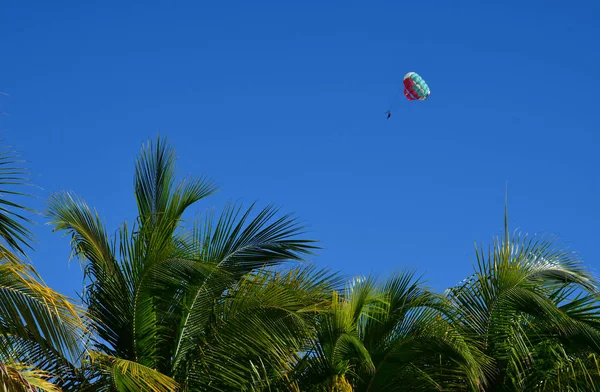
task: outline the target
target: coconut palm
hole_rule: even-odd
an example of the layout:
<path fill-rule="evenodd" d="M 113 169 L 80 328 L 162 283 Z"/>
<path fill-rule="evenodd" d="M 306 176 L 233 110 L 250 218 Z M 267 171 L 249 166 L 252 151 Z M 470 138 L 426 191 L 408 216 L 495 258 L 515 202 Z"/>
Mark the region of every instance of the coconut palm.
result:
<path fill-rule="evenodd" d="M 562 250 L 553 239 L 510 236 L 506 222 L 504 238 L 497 238 L 487 253 L 477 249 L 477 265 L 474 274 L 442 295 L 436 295 L 424 289 L 412 274 L 398 274 L 381 285 L 373 278 L 355 280 L 349 283 L 343 295 L 334 292 L 331 309 L 317 316 L 315 342 L 291 373 L 302 391 L 391 391 L 395 390 L 436 391 L 557 391 L 598 390 L 600 383 L 599 351 L 600 347 L 600 303 L 595 280 L 573 253 Z"/>
<path fill-rule="evenodd" d="M 479 352 L 471 349 L 470 345 L 450 324 L 451 309 L 444 299 L 423 288 L 420 280 L 414 278 L 413 272 L 403 272 L 392 276 L 382 283 L 373 278 L 357 279 L 349 282 L 343 295 L 334 292 L 330 311 L 317 316 L 317 336 L 311 349 L 294 370 L 293 375 L 297 378 L 302 391 L 348 391 L 459 390 L 475 386 L 484 375 L 482 363 L 478 361 Z"/>
<path fill-rule="evenodd" d="M 600 383 L 598 360 L 600 345 L 598 293 L 595 280 L 574 255 L 559 248 L 553 240 L 509 235 L 506 219 L 504 237 L 496 239 L 487 254 L 478 248 L 475 273 L 440 296 L 431 292 L 410 272 L 396 274 L 382 282 L 370 277 L 352 280 L 341 291 L 339 277 L 311 266 L 282 268 L 285 263 L 300 261 L 315 248 L 313 241 L 298 239 L 303 230 L 291 216 L 276 217 L 277 211 L 270 206 L 257 212 L 229 204 L 217 219 L 212 214 L 188 228 L 181 217 L 193 205 L 216 191 L 215 185 L 204 179 L 175 182 L 174 152 L 161 139 L 144 147 L 136 164 L 135 189 L 138 217 L 132 226 L 125 224 L 110 237 L 98 214 L 79 198 L 67 192 L 52 196 L 49 212 L 56 229 L 70 233 L 74 254 L 83 260 L 87 284 L 83 299 L 93 332 L 91 350 L 78 374 L 60 353 L 50 357 L 37 356 L 37 363 L 45 363 L 43 358 L 55 358 L 53 367 L 71 375 L 65 378 L 80 391 L 225 391 L 229 390 L 252 391 L 462 391 L 597 390 Z M 12 371 L 27 372 L 15 366 Z"/>
<path fill-rule="evenodd" d="M 25 249 L 30 248 L 34 237 L 28 226 L 32 221 L 26 217 L 27 212 L 34 212 L 16 200 L 28 195 L 20 190 L 26 185 L 27 173 L 13 150 L 3 146 L 0 151 L 0 236 L 3 240 L 0 244 L 0 391 L 60 391 L 58 383 L 68 386 L 78 378 L 75 362 L 81 357 L 82 348 L 78 341 L 84 328 L 78 308 L 66 297 L 50 289 L 43 283 L 33 267 L 22 259 L 26 258 Z"/>
<path fill-rule="evenodd" d="M 600 318 L 598 296 L 595 280 L 573 253 L 563 250 L 552 238 L 509 235 L 506 220 L 504 238 L 497 238 L 488 251 L 477 250 L 477 265 L 474 274 L 447 293 L 449 301 L 453 303 L 458 313 L 456 325 L 491 361 L 492 367 L 483 389 L 487 391 L 528 391 L 539 390 L 552 391 L 597 390 L 600 383 L 600 370 L 597 362 L 600 346 Z"/>
<path fill-rule="evenodd" d="M 228 205 L 218 219 L 211 214 L 190 228 L 184 225 L 182 215 L 193 205 L 216 191 L 214 184 L 206 179 L 175 181 L 175 153 L 161 138 L 143 147 L 136 164 L 134 190 L 139 215 L 133 226 L 123 225 L 114 237 L 109 236 L 101 218 L 82 199 L 67 192 L 54 195 L 50 202 L 49 215 L 56 229 L 71 234 L 73 253 L 83 261 L 87 285 L 83 298 L 94 332 L 87 369 L 89 382 L 80 390 L 107 391 L 145 390 L 149 384 L 152 391 L 250 390 L 260 388 L 283 377 L 310 336 L 309 320 L 327 299 L 336 279 L 328 273 L 309 268 L 286 270 L 277 267 L 283 263 L 302 260 L 316 248 L 312 241 L 299 239 L 303 228 L 289 214 L 278 218 L 276 208 L 267 207 L 255 213 L 254 205 L 245 210 L 235 205 Z"/>

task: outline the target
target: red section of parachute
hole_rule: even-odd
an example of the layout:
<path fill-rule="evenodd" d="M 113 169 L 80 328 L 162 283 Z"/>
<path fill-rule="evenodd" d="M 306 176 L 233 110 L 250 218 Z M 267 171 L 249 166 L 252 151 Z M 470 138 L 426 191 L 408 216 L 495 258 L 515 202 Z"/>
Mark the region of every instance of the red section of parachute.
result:
<path fill-rule="evenodd" d="M 404 88 L 405 86 L 404 93 L 404 94 L 408 100 L 418 100 L 419 98 L 419 94 L 415 91 L 414 86 L 414 82 L 409 78 L 403 80 Z"/>

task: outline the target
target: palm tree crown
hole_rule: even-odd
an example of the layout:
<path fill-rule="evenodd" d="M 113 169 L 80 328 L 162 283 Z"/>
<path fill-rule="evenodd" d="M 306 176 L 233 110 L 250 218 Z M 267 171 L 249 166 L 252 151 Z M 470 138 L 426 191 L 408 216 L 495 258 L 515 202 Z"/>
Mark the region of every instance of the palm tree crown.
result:
<path fill-rule="evenodd" d="M 50 203 L 49 214 L 56 229 L 70 233 L 74 253 L 84 261 L 87 284 L 84 301 L 95 332 L 90 369 L 90 390 L 137 390 L 150 382 L 156 391 L 168 391 L 178 387 L 182 390 L 226 390 L 246 386 L 259 368 L 272 374 L 283 371 L 291 355 L 305 343 L 309 310 L 329 295 L 326 289 L 333 282 L 325 272 L 302 268 L 286 273 L 273 268 L 287 261 L 300 260 L 315 248 L 313 241 L 297 239 L 302 229 L 291 216 L 276 217 L 277 210 L 270 206 L 254 214 L 254 205 L 245 211 L 230 204 L 217 220 L 210 216 L 189 229 L 182 224 L 182 216 L 189 207 L 215 192 L 215 185 L 206 179 L 175 181 L 175 152 L 160 138 L 156 143 L 147 143 L 136 162 L 134 190 L 139 215 L 133 226 L 123 225 L 114 237 L 110 238 L 98 214 L 89 208 L 83 200 L 69 193 L 55 194 Z"/>

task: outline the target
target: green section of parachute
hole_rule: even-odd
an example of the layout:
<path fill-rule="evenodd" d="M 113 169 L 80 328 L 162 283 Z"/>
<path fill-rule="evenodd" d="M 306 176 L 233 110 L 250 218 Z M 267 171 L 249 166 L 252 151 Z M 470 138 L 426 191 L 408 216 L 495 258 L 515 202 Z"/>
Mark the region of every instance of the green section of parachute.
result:
<path fill-rule="evenodd" d="M 430 90 L 427 84 L 421 76 L 416 73 L 411 73 L 410 78 L 415 84 L 416 85 L 420 87 L 420 89 L 416 87 L 415 91 L 419 94 L 419 97 L 424 98 L 429 96 L 430 92 Z"/>

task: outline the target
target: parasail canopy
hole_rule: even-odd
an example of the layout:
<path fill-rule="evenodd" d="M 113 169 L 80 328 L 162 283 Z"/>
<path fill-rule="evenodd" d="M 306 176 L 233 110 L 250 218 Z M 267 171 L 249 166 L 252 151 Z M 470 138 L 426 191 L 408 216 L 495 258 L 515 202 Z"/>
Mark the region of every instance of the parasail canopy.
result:
<path fill-rule="evenodd" d="M 420 75 L 414 72 L 408 72 L 404 77 L 403 81 L 404 87 L 404 94 L 408 100 L 426 100 L 430 94 L 430 90 L 427 84 Z"/>

